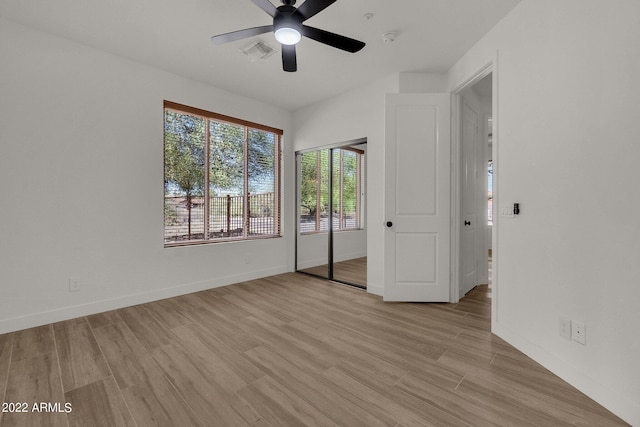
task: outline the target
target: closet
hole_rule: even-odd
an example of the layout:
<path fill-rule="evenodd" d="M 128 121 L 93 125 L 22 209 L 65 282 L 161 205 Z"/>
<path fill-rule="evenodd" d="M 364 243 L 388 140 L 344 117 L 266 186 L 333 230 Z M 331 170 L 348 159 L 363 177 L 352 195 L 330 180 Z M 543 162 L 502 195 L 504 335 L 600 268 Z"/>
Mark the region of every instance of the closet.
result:
<path fill-rule="evenodd" d="M 365 189 L 366 177 L 366 139 L 334 146 L 318 148 L 296 152 L 296 224 L 296 271 L 363 288 L 366 288 L 366 238 L 365 219 L 366 193 Z"/>

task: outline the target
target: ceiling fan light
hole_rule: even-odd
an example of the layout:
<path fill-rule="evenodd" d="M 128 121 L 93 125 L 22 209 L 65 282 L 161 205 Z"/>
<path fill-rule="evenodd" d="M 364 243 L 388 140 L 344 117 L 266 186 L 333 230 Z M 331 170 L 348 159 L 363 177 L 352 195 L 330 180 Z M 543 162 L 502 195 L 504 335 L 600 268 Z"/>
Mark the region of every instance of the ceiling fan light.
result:
<path fill-rule="evenodd" d="M 275 31 L 275 37 L 278 42 L 285 45 L 294 45 L 298 43 L 301 39 L 301 35 L 299 31 L 293 28 L 289 27 L 281 27 Z"/>

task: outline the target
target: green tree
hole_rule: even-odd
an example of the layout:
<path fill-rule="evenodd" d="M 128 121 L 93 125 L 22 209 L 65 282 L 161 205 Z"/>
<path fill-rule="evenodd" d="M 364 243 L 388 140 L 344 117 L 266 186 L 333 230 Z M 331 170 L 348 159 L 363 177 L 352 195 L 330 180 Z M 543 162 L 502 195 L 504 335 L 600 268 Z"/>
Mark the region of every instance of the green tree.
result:
<path fill-rule="evenodd" d="M 191 239 L 191 235 L 193 196 L 202 195 L 204 189 L 205 163 L 204 159 L 205 147 L 205 119 L 167 110 L 165 114 L 165 132 L 164 145 L 165 151 L 164 172 L 165 196 L 175 191 L 176 186 L 184 194 L 188 216 L 188 239 Z"/>
<path fill-rule="evenodd" d="M 215 193 L 223 191 L 239 195 L 243 194 L 244 181 L 245 141 L 245 127 L 211 120 L 210 125 L 210 181 Z M 276 134 L 256 129 L 248 129 L 247 138 L 247 170 L 249 186 L 248 192 L 266 192 L 273 191 L 275 181 L 274 168 L 275 164 Z"/>
<path fill-rule="evenodd" d="M 303 154 L 301 164 L 301 183 L 300 181 L 301 190 L 300 203 L 302 207 L 308 210 L 310 216 L 315 216 L 318 211 L 327 213 L 329 202 L 328 186 L 329 176 L 329 150 L 326 149 Z M 320 197 L 318 201 L 318 185 L 320 189 Z M 319 157 L 320 166 L 318 170 L 318 158 Z"/>
<path fill-rule="evenodd" d="M 343 179 L 342 189 L 343 205 L 343 215 L 355 215 L 357 199 L 357 153 L 350 151 L 342 150 L 342 165 L 341 163 Z"/>
<path fill-rule="evenodd" d="M 244 127 L 228 123 L 210 120 L 209 124 L 210 128 L 210 159 L 209 163 L 210 173 L 210 183 L 215 195 L 225 192 L 234 195 L 242 195 L 244 184 L 244 148 L 245 132 Z"/>
<path fill-rule="evenodd" d="M 300 192 L 300 206 L 308 211 L 309 216 L 315 216 L 317 208 L 317 187 L 318 183 L 317 170 L 317 160 L 318 152 L 312 152 L 308 153 L 303 153 L 301 161 Z"/>
<path fill-rule="evenodd" d="M 326 149 L 302 154 L 301 163 L 300 188 L 300 205 L 303 215 L 307 210 L 310 217 L 316 216 L 318 211 L 328 214 L 329 196 L 328 182 L 329 178 L 329 150 Z M 349 150 L 333 149 L 333 189 L 331 197 L 333 198 L 333 214 L 339 214 L 340 228 L 345 226 L 346 217 L 355 215 L 358 201 L 357 187 L 358 181 L 358 153 Z M 339 204 L 342 199 L 342 206 Z"/>
<path fill-rule="evenodd" d="M 249 192 L 255 193 L 274 192 L 275 179 L 274 168 L 275 164 L 277 143 L 275 134 L 269 132 L 256 129 L 249 129 L 248 134 L 248 145 L 247 149 L 248 155 L 248 172 Z"/>

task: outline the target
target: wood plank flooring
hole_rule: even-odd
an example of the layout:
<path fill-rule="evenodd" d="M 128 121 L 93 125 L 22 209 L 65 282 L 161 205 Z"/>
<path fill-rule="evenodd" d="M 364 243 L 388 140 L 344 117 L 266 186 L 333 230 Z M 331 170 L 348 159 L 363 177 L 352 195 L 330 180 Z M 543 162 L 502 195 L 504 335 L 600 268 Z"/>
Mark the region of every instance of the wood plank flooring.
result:
<path fill-rule="evenodd" d="M 386 303 L 360 290 L 295 273 L 290 273 L 11 333 L 0 336 L 0 402 L 27 403 L 27 412 L 0 412 L 0 426 L 258 426 L 262 427 L 301 426 L 622 426 L 626 424 L 490 332 L 490 289 L 485 285 L 476 288 L 457 304 Z M 46 411 L 33 411 L 33 404 L 50 403 Z"/>
<path fill-rule="evenodd" d="M 366 288 L 367 282 L 367 256 L 334 263 L 334 280 L 357 285 Z M 328 264 L 323 265 L 300 270 L 302 272 L 324 277 L 328 277 Z"/>
<path fill-rule="evenodd" d="M 340 262 L 334 263 L 334 278 L 337 280 L 355 284 L 364 286 L 366 289 L 367 279 L 367 256 L 353 259 Z"/>

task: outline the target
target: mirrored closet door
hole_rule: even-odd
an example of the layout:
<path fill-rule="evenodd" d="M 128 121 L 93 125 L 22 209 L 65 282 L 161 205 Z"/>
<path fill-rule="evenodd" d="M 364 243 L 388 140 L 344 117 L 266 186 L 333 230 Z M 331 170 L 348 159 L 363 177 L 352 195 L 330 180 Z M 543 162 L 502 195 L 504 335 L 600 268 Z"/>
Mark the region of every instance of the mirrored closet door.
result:
<path fill-rule="evenodd" d="M 366 289 L 366 250 L 365 209 L 366 141 L 362 140 L 350 144 L 333 147 L 301 151 L 296 153 L 297 173 L 297 228 L 296 251 L 296 270 L 305 273 L 356 286 Z"/>

